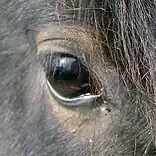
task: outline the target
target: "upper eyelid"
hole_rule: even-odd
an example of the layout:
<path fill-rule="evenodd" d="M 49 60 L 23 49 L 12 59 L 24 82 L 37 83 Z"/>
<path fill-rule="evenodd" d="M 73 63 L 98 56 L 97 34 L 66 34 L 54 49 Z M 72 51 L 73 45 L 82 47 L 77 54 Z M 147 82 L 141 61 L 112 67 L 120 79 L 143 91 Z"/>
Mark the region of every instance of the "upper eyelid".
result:
<path fill-rule="evenodd" d="M 65 48 L 58 46 L 49 45 L 45 45 L 40 48 L 39 53 L 46 53 L 44 54 L 53 53 L 59 53 L 60 52 L 69 53 L 69 51 Z"/>
<path fill-rule="evenodd" d="M 43 52 L 50 51 L 59 52 L 63 52 L 67 53 L 65 52 L 70 53 L 71 51 L 71 54 L 74 54 L 72 50 L 73 49 L 74 49 L 74 52 L 76 52 L 75 55 L 78 55 L 78 53 L 75 49 L 75 48 L 72 48 L 71 50 L 71 44 L 72 46 L 73 47 L 72 41 L 67 40 L 63 39 L 59 40 L 60 39 L 52 40 L 48 40 L 50 39 L 46 40 L 38 45 L 37 48 L 39 53 L 40 51 Z M 75 45 L 78 46 L 78 43 L 74 43 L 74 47 Z M 81 51 L 80 49 L 79 54 Z"/>
<path fill-rule="evenodd" d="M 70 49 L 72 48 L 65 46 L 60 46 L 59 44 L 57 45 L 55 44 L 55 40 L 53 44 L 52 42 L 54 41 L 49 41 L 47 42 L 41 43 L 38 48 L 38 56 L 41 56 L 43 60 L 45 56 L 48 55 L 53 55 L 55 53 L 66 53 L 71 54 L 75 56 L 80 59 L 82 63 L 86 66 L 88 66 L 89 62 L 89 59 L 86 58 L 91 58 L 86 56 L 90 54 L 86 54 L 88 53 L 81 51 L 83 50 L 79 51 L 75 50 L 75 48 Z"/>
<path fill-rule="evenodd" d="M 36 35 L 36 48 L 41 47 L 42 50 L 41 44 L 42 45 L 46 43 L 50 43 L 44 47 L 46 49 L 41 51 L 42 52 L 47 52 L 51 50 L 52 51 L 51 47 L 56 47 L 56 51 L 59 51 L 60 47 L 60 46 L 56 46 L 56 45 L 55 42 L 62 42 L 66 44 L 67 45 L 61 47 L 66 48 L 61 50 L 61 52 L 64 50 L 64 52 L 68 52 L 67 51 L 66 49 L 69 49 L 68 53 L 70 53 L 77 56 L 78 57 L 82 60 L 83 60 L 86 65 L 91 64 L 88 62 L 92 62 L 91 59 L 91 58 L 96 57 L 101 55 L 102 58 L 103 53 L 101 52 L 102 48 L 101 45 L 100 38 L 95 37 L 95 30 L 90 27 L 86 27 L 80 26 L 75 27 L 74 25 L 66 25 L 62 26 L 58 25 L 54 27 L 57 29 L 51 29 L 53 28 L 50 24 L 48 25 L 43 25 L 43 27 L 38 28 Z M 74 50 L 74 47 L 76 44 L 76 48 Z M 70 51 L 70 49 L 73 49 L 73 52 L 72 50 Z"/>

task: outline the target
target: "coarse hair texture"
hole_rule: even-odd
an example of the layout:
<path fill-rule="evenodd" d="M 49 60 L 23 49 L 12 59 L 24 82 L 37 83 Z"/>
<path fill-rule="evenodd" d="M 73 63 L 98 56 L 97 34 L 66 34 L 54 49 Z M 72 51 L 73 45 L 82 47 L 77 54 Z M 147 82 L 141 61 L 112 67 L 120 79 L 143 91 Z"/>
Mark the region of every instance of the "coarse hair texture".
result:
<path fill-rule="evenodd" d="M 100 33 L 101 36 L 103 36 L 104 44 L 107 48 L 109 54 L 115 62 L 117 69 L 119 66 L 119 72 L 121 72 L 122 77 L 125 82 L 130 80 L 133 85 L 137 88 L 138 93 L 147 98 L 149 102 L 144 105 L 138 106 L 141 108 L 149 123 L 149 124 L 153 130 L 153 138 L 155 143 L 156 129 L 156 66 L 156 0 L 115 0 L 117 1 L 109 0 L 93 1 L 95 0 L 85 1 L 86 2 L 80 0 L 75 2 L 73 1 L 68 1 L 57 0 L 56 10 L 58 19 L 62 19 L 66 18 L 66 12 L 71 12 L 73 20 L 80 20 L 85 23 L 92 24 L 96 31 Z M 57 12 L 58 7 L 61 3 L 61 13 Z"/>
<path fill-rule="evenodd" d="M 156 79 L 156 21 L 156 1 L 150 0 L 126 0 L 122 1 L 118 0 L 115 4 L 111 3 L 113 5 L 111 9 L 113 13 L 111 21 L 114 21 L 111 28 L 113 32 L 113 42 L 109 49 L 112 56 L 116 61 L 116 65 L 121 65 L 123 70 L 123 76 L 127 77 L 134 85 L 141 94 L 147 98 L 149 102 L 142 106 L 141 107 L 146 116 L 150 126 L 153 128 L 153 138 L 155 143 L 155 139 L 156 133 L 155 134 L 156 126 L 156 122 L 155 124 L 156 116 L 156 83 L 155 85 Z"/>
<path fill-rule="evenodd" d="M 30 1 L 20 0 L 2 0 L 0 3 L 0 65 L 1 72 L 0 77 L 1 83 L 0 94 L 0 121 L 3 121 L 2 127 L 7 130 L 8 136 L 0 136 L 0 139 L 7 140 L 5 144 L 0 144 L 4 150 L 3 155 L 33 155 L 50 155 L 53 151 L 53 156 L 58 155 L 76 155 L 78 150 L 81 155 L 92 155 L 86 149 L 87 144 L 83 147 L 67 138 L 62 131 L 57 131 L 58 125 L 53 127 L 47 126 L 46 120 L 48 117 L 45 113 L 48 106 L 44 102 L 43 96 L 40 96 L 43 91 L 38 87 L 39 93 L 32 97 L 29 92 L 30 88 L 33 92 L 38 92 L 32 89 L 37 82 L 33 79 L 38 71 L 38 65 L 35 53 L 30 52 L 36 48 L 31 32 L 37 32 L 40 25 L 56 23 L 60 25 L 80 25 L 85 27 L 92 28 L 95 32 L 94 37 L 100 37 L 101 45 L 107 50 L 107 54 L 114 63 L 125 85 L 129 89 L 130 82 L 136 90 L 136 96 L 140 102 L 137 103 L 139 109 L 147 121 L 148 126 L 144 122 L 142 127 L 149 130 L 143 130 L 139 133 L 140 145 L 144 144 L 142 134 L 145 131 L 145 135 L 151 135 L 144 140 L 148 140 L 145 146 L 138 152 L 145 155 L 148 150 L 152 150 L 150 154 L 156 153 L 156 102 L 156 0 L 67 0 L 34 0 Z M 127 151 L 129 156 L 133 153 L 128 148 L 120 147 L 126 151 L 116 154 L 115 151 L 112 155 L 116 155 L 120 156 Z M 24 103 L 28 99 L 23 99 L 26 91 L 29 96 L 28 102 L 32 100 L 33 107 Z M 35 82 L 29 89 L 26 80 L 31 77 L 31 82 Z M 102 144 L 95 149 L 100 151 L 104 150 Z M 136 122 L 140 124 L 145 120 L 138 118 Z M 51 125 L 56 121 L 49 121 Z M 62 145 L 61 147 L 55 145 L 58 143 Z M 109 152 L 114 150 L 110 149 L 106 154 L 110 154 Z M 131 133 L 131 128 L 126 131 Z M 36 133 L 32 137 L 32 131 Z M 70 151 L 71 146 L 74 150 Z M 53 129 L 56 134 L 52 133 Z M 32 71 L 33 75 L 29 75 Z M 16 125 L 13 121 L 17 121 Z M 114 143 L 112 138 L 112 144 Z"/>

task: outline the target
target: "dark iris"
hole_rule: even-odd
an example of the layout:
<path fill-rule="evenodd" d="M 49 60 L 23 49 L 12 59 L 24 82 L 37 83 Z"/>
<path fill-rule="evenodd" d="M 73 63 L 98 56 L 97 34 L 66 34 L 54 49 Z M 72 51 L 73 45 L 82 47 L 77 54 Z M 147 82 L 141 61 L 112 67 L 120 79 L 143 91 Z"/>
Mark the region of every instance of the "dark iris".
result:
<path fill-rule="evenodd" d="M 47 77 L 52 87 L 60 94 L 65 97 L 75 97 L 86 93 L 90 93 L 91 87 L 91 80 L 89 72 L 86 66 L 83 64 L 82 63 L 79 58 L 71 54 L 65 53 L 54 53 L 56 54 L 51 54 L 47 55 L 46 62 L 46 67 L 45 65 L 47 72 Z"/>

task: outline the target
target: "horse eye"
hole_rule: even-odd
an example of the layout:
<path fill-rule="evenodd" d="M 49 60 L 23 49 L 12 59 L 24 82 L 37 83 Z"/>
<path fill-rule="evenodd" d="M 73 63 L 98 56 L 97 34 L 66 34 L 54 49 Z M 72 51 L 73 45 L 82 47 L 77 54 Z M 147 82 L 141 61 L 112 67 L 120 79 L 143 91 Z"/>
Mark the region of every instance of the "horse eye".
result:
<path fill-rule="evenodd" d="M 82 61 L 77 57 L 71 54 L 67 53 L 55 53 L 51 54 L 47 54 L 46 56 L 46 60 L 44 64 L 44 66 L 46 70 L 46 75 L 51 92 L 59 99 L 64 99 L 61 101 L 66 101 L 66 103 L 72 102 L 71 106 L 72 105 L 76 105 L 77 101 L 79 103 L 83 103 L 83 99 L 86 103 L 87 100 L 96 98 L 97 96 L 98 95 L 93 95 L 94 86 L 93 85 L 93 81 L 90 75 L 90 73 L 88 69 Z"/>
<path fill-rule="evenodd" d="M 61 95 L 65 97 L 75 97 L 80 95 L 83 94 L 91 92 L 91 80 L 89 72 L 87 68 L 84 64 L 81 63 L 80 59 L 75 56 L 71 54 L 65 53 L 57 53 L 52 56 L 47 56 L 48 58 L 46 59 L 48 64 L 47 67 L 47 78 L 52 87 Z"/>

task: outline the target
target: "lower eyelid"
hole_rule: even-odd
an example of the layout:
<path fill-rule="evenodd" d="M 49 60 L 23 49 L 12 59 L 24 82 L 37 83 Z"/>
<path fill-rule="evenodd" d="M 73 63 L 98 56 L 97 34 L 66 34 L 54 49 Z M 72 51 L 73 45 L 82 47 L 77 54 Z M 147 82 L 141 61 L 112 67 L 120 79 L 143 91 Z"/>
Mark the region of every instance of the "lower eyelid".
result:
<path fill-rule="evenodd" d="M 49 88 L 51 93 L 62 103 L 67 106 L 76 106 L 87 105 L 91 104 L 95 99 L 96 101 L 96 99 L 101 97 L 101 94 L 95 95 L 89 94 L 91 93 L 84 94 L 74 98 L 67 98 L 62 96 L 54 90 L 52 86 L 50 84 L 48 80 L 47 81 L 48 88 Z"/>

